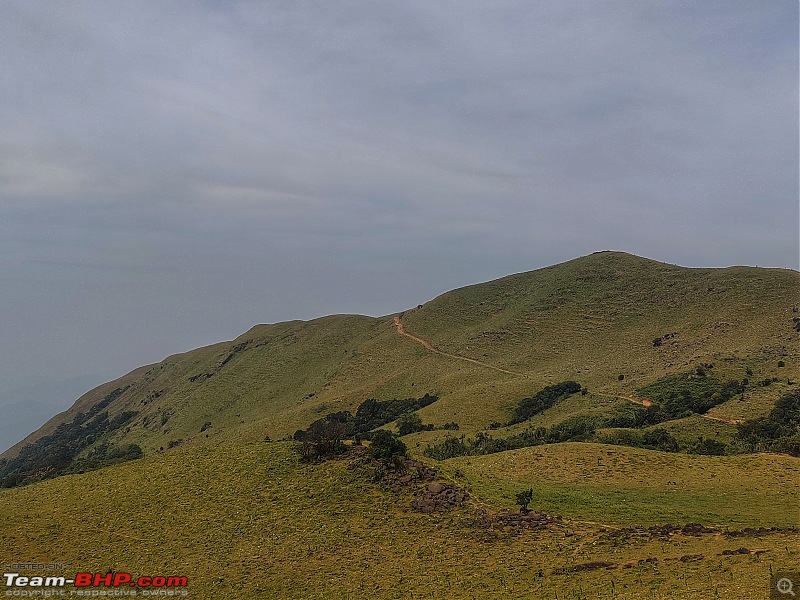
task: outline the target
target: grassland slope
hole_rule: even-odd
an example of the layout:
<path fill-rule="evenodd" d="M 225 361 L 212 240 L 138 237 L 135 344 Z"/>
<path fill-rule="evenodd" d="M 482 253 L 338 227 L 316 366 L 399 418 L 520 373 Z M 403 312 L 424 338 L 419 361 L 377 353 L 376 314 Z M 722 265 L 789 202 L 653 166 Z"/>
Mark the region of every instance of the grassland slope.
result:
<path fill-rule="evenodd" d="M 552 383 L 572 378 L 591 390 L 586 402 L 635 396 L 636 388 L 703 363 L 713 363 L 717 377 L 740 379 L 748 369 L 753 379 L 778 378 L 775 386 L 751 388 L 744 403 L 732 399 L 709 413 L 730 421 L 766 414 L 798 370 L 797 334 L 792 309 L 800 290 L 800 276 L 795 271 L 741 267 L 722 269 L 689 269 L 616 252 L 603 252 L 549 267 L 451 291 L 402 314 L 403 336 L 393 315 L 379 318 L 345 315 L 257 326 L 233 340 L 172 356 L 101 386 L 82 397 L 70 408 L 1 456 L 14 457 L 24 445 L 36 441 L 102 404 L 110 419 L 129 412 L 135 415 L 93 443 L 138 444 L 147 454 L 183 444 L 222 440 L 280 439 L 327 413 L 354 409 L 362 400 L 417 397 L 427 392 L 439 395 L 440 400 L 420 412 L 425 421 L 438 425 L 454 421 L 467 433 L 485 429 L 489 423 L 506 420 L 517 401 Z M 443 432 L 428 432 L 410 440 L 412 446 L 442 437 Z"/>

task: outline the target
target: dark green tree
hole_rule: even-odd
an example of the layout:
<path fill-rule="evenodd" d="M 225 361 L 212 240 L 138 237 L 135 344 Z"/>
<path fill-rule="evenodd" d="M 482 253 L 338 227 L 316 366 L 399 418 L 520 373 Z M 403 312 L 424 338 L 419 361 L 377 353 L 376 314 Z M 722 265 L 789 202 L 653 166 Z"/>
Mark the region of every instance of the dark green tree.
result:
<path fill-rule="evenodd" d="M 528 508 L 529 503 L 532 502 L 533 492 L 531 487 L 516 494 L 516 504 L 520 506 L 520 513 L 527 513 L 529 509 Z"/>
<path fill-rule="evenodd" d="M 406 446 L 398 436 L 392 432 L 385 430 L 378 430 L 371 436 L 370 451 L 371 455 L 378 459 L 390 459 L 401 456 L 407 456 L 407 450 Z"/>
<path fill-rule="evenodd" d="M 399 435 L 402 436 L 417 432 L 422 431 L 424 427 L 420 416 L 415 412 L 410 412 L 401 416 L 397 421 L 397 426 Z"/>

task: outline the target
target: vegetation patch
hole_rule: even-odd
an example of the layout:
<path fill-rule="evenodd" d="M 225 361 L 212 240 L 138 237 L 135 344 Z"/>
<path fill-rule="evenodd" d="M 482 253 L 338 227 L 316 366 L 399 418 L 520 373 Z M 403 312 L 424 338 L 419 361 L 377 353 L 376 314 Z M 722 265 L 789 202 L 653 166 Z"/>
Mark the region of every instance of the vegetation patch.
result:
<path fill-rule="evenodd" d="M 712 408 L 744 392 L 744 385 L 738 381 L 723 382 L 713 377 L 709 377 L 706 372 L 714 366 L 707 365 L 698 367 L 694 372 L 668 376 L 636 390 L 639 395 L 654 403 L 644 412 L 644 421 L 648 424 L 655 424 L 665 421 L 689 416 L 694 413 L 703 414 Z"/>
<path fill-rule="evenodd" d="M 504 438 L 496 438 L 484 432 L 478 432 L 474 438 L 468 438 L 463 435 L 459 438 L 449 437 L 437 444 L 427 446 L 423 452 L 426 457 L 443 460 L 460 456 L 479 455 L 489 454 L 533 446 L 558 443 L 568 441 L 584 441 L 590 438 L 595 432 L 599 424 L 597 416 L 576 415 L 550 427 L 528 428 L 520 433 Z"/>
<path fill-rule="evenodd" d="M 777 401 L 775 406 L 768 416 L 749 420 L 739 426 L 735 439 L 753 452 L 764 451 L 780 452 L 790 454 L 794 456 L 800 456 L 800 389 L 795 389 L 785 394 Z"/>
<path fill-rule="evenodd" d="M 522 399 L 517 407 L 509 424 L 513 424 L 522 422 L 542 412 L 556 404 L 558 402 L 581 390 L 581 385 L 573 381 L 566 381 L 553 385 L 547 386 L 532 396 Z"/>
<path fill-rule="evenodd" d="M 296 431 L 292 439 L 301 443 L 300 452 L 305 459 L 325 458 L 344 451 L 343 440 L 353 438 L 357 443 L 363 438 L 372 439 L 381 432 L 372 433 L 373 430 L 402 417 L 400 424 L 401 435 L 429 428 L 422 425 L 420 417 L 412 412 L 438 401 L 438 396 L 426 394 L 420 398 L 395 399 L 384 401 L 369 399 L 361 403 L 354 414 L 344 411 L 329 414 L 313 422 L 307 429 Z M 402 445 L 402 455 L 406 453 L 402 442 L 396 439 L 393 446 Z M 379 440 L 379 448 L 381 443 L 389 443 L 385 436 Z"/>
<path fill-rule="evenodd" d="M 124 387 L 112 391 L 85 413 L 79 411 L 72 421 L 60 424 L 52 433 L 24 446 L 17 455 L 9 459 L 0 459 L 0 487 L 13 487 L 47 479 L 63 474 L 83 470 L 88 470 L 142 456 L 141 448 L 132 444 L 121 448 L 112 448 L 106 443 L 100 443 L 94 452 L 81 459 L 76 460 L 79 454 L 118 429 L 131 420 L 137 413 L 133 411 L 125 411 L 112 418 L 104 409 L 128 389 Z"/>

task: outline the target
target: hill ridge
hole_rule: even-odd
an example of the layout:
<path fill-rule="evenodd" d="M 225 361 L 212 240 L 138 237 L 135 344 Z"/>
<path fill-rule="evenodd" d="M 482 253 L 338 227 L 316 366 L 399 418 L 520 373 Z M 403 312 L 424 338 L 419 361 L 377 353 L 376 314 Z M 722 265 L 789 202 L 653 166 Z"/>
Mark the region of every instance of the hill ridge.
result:
<path fill-rule="evenodd" d="M 172 355 L 157 363 L 140 367 L 81 396 L 75 404 L 0 456 L 0 460 L 12 458 L 24 447 L 89 411 L 117 388 L 128 387 L 106 407 L 111 420 L 126 412 L 137 413 L 127 423 L 80 452 L 86 457 L 101 443 L 140 446 L 145 454 L 169 450 L 170 446 L 226 439 L 283 438 L 327 413 L 353 409 L 364 400 L 415 397 L 425 392 L 437 393 L 442 399 L 421 412 L 433 424 L 456 422 L 468 433 L 485 429 L 490 423 L 507 420 L 509 406 L 546 385 L 572 378 L 597 393 L 597 398 L 631 396 L 637 387 L 705 363 L 715 363 L 720 378 L 742 378 L 746 369 L 754 372 L 746 402 L 731 401 L 713 409 L 711 416 L 722 426 L 766 413 L 788 384 L 755 387 L 758 380 L 798 374 L 796 315 L 792 311 L 800 289 L 800 274 L 792 270 L 750 267 L 686 268 L 614 251 L 606 251 L 542 268 L 452 290 L 414 308 L 387 316 L 331 315 L 309 320 L 256 325 L 235 339 Z M 431 432 L 415 437 L 419 445 L 436 439 L 443 434 Z M 667 341 L 655 347 L 653 340 L 667 335 Z"/>

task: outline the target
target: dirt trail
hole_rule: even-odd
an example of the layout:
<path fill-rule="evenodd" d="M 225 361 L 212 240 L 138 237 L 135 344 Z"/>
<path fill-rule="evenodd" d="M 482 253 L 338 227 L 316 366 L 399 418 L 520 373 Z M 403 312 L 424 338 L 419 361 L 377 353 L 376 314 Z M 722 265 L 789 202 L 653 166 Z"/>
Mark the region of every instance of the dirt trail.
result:
<path fill-rule="evenodd" d="M 722 422 L 727 424 L 736 425 L 740 424 L 744 421 L 740 419 L 729 419 L 718 417 L 711 416 L 703 413 L 702 417 L 709 420 L 717 421 Z"/>
<path fill-rule="evenodd" d="M 646 407 L 652 406 L 652 402 L 646 399 L 640 398 L 638 397 L 626 396 L 615 394 L 607 394 L 598 392 L 594 392 L 595 395 L 614 399 L 623 399 L 640 405 Z"/>
<path fill-rule="evenodd" d="M 427 350 L 433 353 L 450 358 L 468 362 L 507 374 L 528 377 L 524 374 L 511 371 L 474 359 L 455 354 L 444 352 L 434 347 L 429 341 L 406 330 L 402 320 L 404 313 L 393 316 L 393 323 L 395 324 L 397 333 L 410 339 L 424 347 Z M 642 406 L 647 407 L 653 405 L 651 401 L 640 397 L 616 395 L 598 393 L 598 395 L 616 399 L 624 399 Z M 737 425 L 743 422 L 742 420 L 728 419 L 702 414 L 703 418 L 728 424 Z"/>
<path fill-rule="evenodd" d="M 715 417 L 707 414 L 702 414 L 701 417 L 705 419 L 721 422 L 728 424 L 737 425 L 743 422 L 742 420 L 730 419 L 723 418 L 719 417 Z M 640 404 L 645 407 L 651 406 L 652 402 L 646 399 L 636 397 L 622 396 L 618 397 Z"/>
<path fill-rule="evenodd" d="M 514 375 L 525 376 L 524 374 L 511 371 L 474 359 L 442 351 L 436 348 L 427 340 L 407 331 L 402 322 L 403 313 L 398 314 L 393 317 L 393 321 L 396 327 L 397 333 L 408 338 L 421 345 L 427 350 L 433 353 L 450 358 L 475 364 L 497 371 L 507 374 Z"/>

